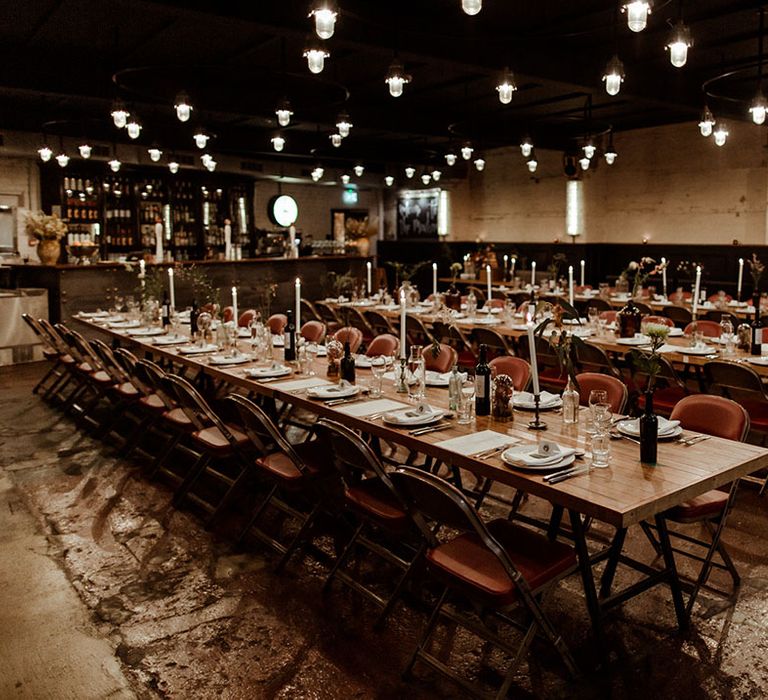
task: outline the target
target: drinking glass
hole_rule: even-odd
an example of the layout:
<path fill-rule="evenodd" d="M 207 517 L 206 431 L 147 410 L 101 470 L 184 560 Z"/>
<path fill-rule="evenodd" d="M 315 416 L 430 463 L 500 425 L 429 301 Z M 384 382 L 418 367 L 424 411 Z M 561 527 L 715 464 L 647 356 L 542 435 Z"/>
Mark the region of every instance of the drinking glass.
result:
<path fill-rule="evenodd" d="M 599 310 L 595 307 L 588 307 L 588 319 L 589 327 L 596 333 L 598 329 L 599 315 Z"/>
<path fill-rule="evenodd" d="M 383 378 L 389 368 L 388 363 L 391 358 L 382 355 L 371 358 L 371 372 L 374 380 L 370 395 L 373 398 L 380 398 L 383 394 Z"/>
<path fill-rule="evenodd" d="M 415 345 L 410 348 L 410 354 L 407 367 L 407 383 L 409 400 L 417 402 L 425 396 L 425 373 L 424 360 L 421 346 Z"/>
<path fill-rule="evenodd" d="M 318 345 L 314 342 L 309 342 L 304 346 L 307 359 L 308 367 L 308 376 L 315 376 L 314 365 L 319 350 Z"/>
<path fill-rule="evenodd" d="M 611 439 L 609 434 L 606 430 L 605 432 L 597 432 L 592 435 L 591 442 L 592 461 L 591 464 L 593 468 L 605 468 L 609 466 L 610 462 L 610 451 Z"/>
<path fill-rule="evenodd" d="M 586 430 L 587 434 L 593 434 L 596 430 L 595 422 L 597 412 L 596 407 L 600 405 L 607 405 L 607 391 L 600 389 L 592 389 L 589 394 L 588 403 L 590 410 L 588 418 L 586 422 Z"/>
<path fill-rule="evenodd" d="M 310 368 L 306 345 L 302 343 L 296 350 L 298 373 L 302 375 L 308 375 Z"/>
<path fill-rule="evenodd" d="M 457 423 L 462 424 L 468 424 L 472 422 L 475 405 L 475 385 L 474 376 L 462 382 L 461 387 L 461 391 L 457 416 Z"/>

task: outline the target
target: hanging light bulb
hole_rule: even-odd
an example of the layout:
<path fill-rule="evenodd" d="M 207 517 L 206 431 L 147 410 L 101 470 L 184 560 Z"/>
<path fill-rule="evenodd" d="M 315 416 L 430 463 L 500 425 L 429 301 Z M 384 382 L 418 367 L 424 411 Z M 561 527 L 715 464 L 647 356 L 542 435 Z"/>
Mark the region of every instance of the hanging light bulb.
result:
<path fill-rule="evenodd" d="M 668 42 L 666 48 L 669 52 L 670 61 L 673 66 L 678 68 L 682 67 L 686 64 L 687 60 L 688 49 L 693 46 L 690 29 L 680 19 L 673 28 Z"/>
<path fill-rule="evenodd" d="M 58 164 L 61 168 L 65 168 L 69 163 L 70 159 L 65 153 L 61 152 L 56 156 L 56 160 Z"/>
<path fill-rule="evenodd" d="M 591 160 L 585 156 L 583 156 L 579 161 L 580 167 L 581 165 L 582 170 L 587 171 L 590 166 Z"/>
<path fill-rule="evenodd" d="M 533 151 L 533 144 L 530 139 L 527 135 L 520 144 L 521 154 L 526 158 L 530 157 Z"/>
<path fill-rule="evenodd" d="M 133 114 L 130 119 L 126 125 L 126 130 L 129 137 L 134 140 L 139 138 L 142 128 L 143 128 L 138 118 Z"/>
<path fill-rule="evenodd" d="M 341 176 L 342 183 L 347 186 L 350 182 L 351 178 L 349 174 L 345 173 Z"/>
<path fill-rule="evenodd" d="M 388 83 L 390 95 L 394 97 L 398 97 L 402 95 L 404 85 L 411 82 L 411 76 L 404 73 L 404 67 L 396 57 L 389 68 L 385 82 Z"/>
<path fill-rule="evenodd" d="M 86 143 L 82 143 L 78 148 L 80 156 L 84 159 L 90 159 L 92 152 L 92 146 Z"/>
<path fill-rule="evenodd" d="M 125 108 L 124 103 L 119 99 L 115 99 L 112 106 L 111 114 L 115 127 L 121 129 L 126 126 L 129 114 Z"/>
<path fill-rule="evenodd" d="M 364 171 L 364 166 L 360 164 L 358 164 L 354 166 L 354 172 L 357 177 L 361 177 L 363 175 Z"/>
<path fill-rule="evenodd" d="M 285 127 L 289 125 L 292 114 L 290 102 L 285 98 L 278 106 L 275 111 L 279 126 Z"/>
<path fill-rule="evenodd" d="M 432 179 L 436 182 L 437 182 L 441 179 L 442 173 L 439 169 L 435 168 L 434 168 L 431 173 Z"/>
<path fill-rule="evenodd" d="M 333 146 L 339 148 L 342 144 L 343 138 L 341 134 L 337 133 L 333 133 L 328 136 Z"/>
<path fill-rule="evenodd" d="M 448 166 L 452 166 L 456 164 L 457 158 L 456 154 L 451 151 L 446 154 L 445 155 L 445 159 Z"/>
<path fill-rule="evenodd" d="M 430 184 L 431 180 L 431 177 L 429 173 L 425 172 L 421 174 L 421 178 L 422 182 L 425 185 Z"/>
<path fill-rule="evenodd" d="M 318 165 L 311 171 L 311 177 L 314 182 L 318 182 L 322 177 L 324 173 L 324 169 Z"/>
<path fill-rule="evenodd" d="M 53 151 L 46 145 L 44 145 L 38 149 L 38 153 L 40 158 L 42 162 L 49 162 L 53 155 Z"/>
<path fill-rule="evenodd" d="M 213 160 L 212 156 L 210 154 L 204 153 L 200 158 L 201 161 L 204 166 L 207 167 L 209 162 Z"/>
<path fill-rule="evenodd" d="M 178 173 L 179 169 L 179 163 L 174 160 L 171 160 L 168 165 L 169 169 L 169 171 L 173 174 L 174 174 Z"/>
<path fill-rule="evenodd" d="M 116 172 L 115 173 L 119 171 L 121 167 L 121 162 L 117 157 L 113 157 L 113 159 L 108 162 L 108 164 L 112 172 Z"/>
<path fill-rule="evenodd" d="M 189 102 L 189 97 L 186 92 L 182 91 L 176 97 L 174 106 L 178 120 L 182 122 L 186 122 L 189 121 L 193 107 Z"/>
<path fill-rule="evenodd" d="M 751 117 L 754 123 L 758 125 L 765 123 L 768 106 L 766 99 L 761 90 L 759 90 L 749 109 Z"/>
<path fill-rule="evenodd" d="M 466 161 L 470 160 L 472 156 L 474 150 L 468 142 L 461 148 L 461 152 L 462 158 Z"/>
<path fill-rule="evenodd" d="M 406 177 L 409 179 L 413 178 L 415 174 L 415 170 L 416 169 L 411 166 L 407 166 L 404 170 Z"/>
<path fill-rule="evenodd" d="M 634 32 L 640 32 L 646 28 L 648 16 L 651 12 L 652 1 L 648 0 L 632 0 L 623 5 L 622 9 L 627 15 L 627 24 L 629 29 Z"/>
<path fill-rule="evenodd" d="M 618 155 L 614 147 L 613 140 L 613 131 L 611 130 L 609 134 L 609 139 L 608 146 L 605 151 L 604 155 L 606 162 L 609 166 L 613 165 Z"/>
<path fill-rule="evenodd" d="M 607 94 L 614 96 L 618 94 L 625 77 L 623 64 L 616 54 L 608 62 L 602 79 L 605 83 L 605 87 Z"/>
<path fill-rule="evenodd" d="M 213 172 L 215 171 L 217 166 L 217 162 L 214 158 L 210 158 L 206 164 L 205 166 L 208 170 L 209 172 Z"/>
<path fill-rule="evenodd" d="M 353 125 L 350 121 L 350 116 L 345 112 L 343 112 L 338 115 L 337 119 L 336 126 L 340 135 L 344 138 L 348 136 Z"/>
<path fill-rule="evenodd" d="M 526 162 L 529 172 L 533 173 L 537 171 L 538 166 L 538 162 L 534 151 L 531 151 L 529 158 Z"/>
<path fill-rule="evenodd" d="M 582 147 L 584 154 L 587 158 L 591 159 L 595 156 L 596 148 L 591 139 Z"/>
<path fill-rule="evenodd" d="M 330 53 L 321 46 L 317 45 L 311 45 L 304 49 L 303 57 L 307 59 L 309 71 L 314 74 L 318 74 L 322 72 L 324 68 L 325 59 L 329 57 Z"/>
<path fill-rule="evenodd" d="M 481 172 L 485 169 L 486 161 L 481 157 L 479 157 L 474 160 L 474 164 L 477 171 Z"/>
<path fill-rule="evenodd" d="M 386 175 L 384 179 L 385 183 L 387 187 L 391 187 L 394 183 L 394 177 L 390 175 Z"/>
<path fill-rule="evenodd" d="M 500 81 L 496 88 L 500 102 L 505 105 L 509 104 L 512 100 L 514 92 L 518 89 L 515 82 L 513 73 L 507 68 L 505 68 Z"/>
<path fill-rule="evenodd" d="M 277 135 L 271 138 L 271 142 L 275 151 L 280 153 L 283 149 L 285 144 L 285 139 L 281 135 Z"/>
<path fill-rule="evenodd" d="M 310 18 L 314 17 L 315 21 L 315 29 L 317 36 L 321 39 L 326 40 L 332 37 L 334 33 L 336 19 L 338 13 L 334 3 L 329 0 L 320 0 L 314 4 L 309 14 Z"/>
<path fill-rule="evenodd" d="M 482 7 L 482 0 L 462 0 L 461 6 L 463 11 L 468 15 L 472 16 L 476 15 L 481 11 Z"/>
<path fill-rule="evenodd" d="M 152 162 L 159 162 L 162 156 L 163 152 L 157 145 L 152 145 L 147 151 Z"/>
<path fill-rule="evenodd" d="M 729 133 L 725 124 L 722 121 L 717 123 L 717 127 L 713 133 L 715 144 L 721 148 L 726 143 Z"/>
<path fill-rule="evenodd" d="M 196 146 L 200 149 L 205 149 L 208 143 L 210 137 L 205 132 L 201 127 L 194 133 L 193 138 Z"/>
<path fill-rule="evenodd" d="M 712 134 L 715 123 L 715 117 L 706 105 L 702 113 L 701 119 L 698 125 L 702 136 L 708 137 Z"/>

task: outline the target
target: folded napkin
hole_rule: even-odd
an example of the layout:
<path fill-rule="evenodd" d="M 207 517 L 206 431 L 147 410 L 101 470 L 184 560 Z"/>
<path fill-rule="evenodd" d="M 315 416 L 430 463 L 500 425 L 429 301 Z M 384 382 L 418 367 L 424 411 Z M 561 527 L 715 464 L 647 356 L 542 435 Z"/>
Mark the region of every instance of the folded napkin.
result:
<path fill-rule="evenodd" d="M 531 392 L 523 391 L 515 392 L 513 399 L 513 405 L 533 408 L 535 404 L 534 396 Z M 540 407 L 549 407 L 560 404 L 561 400 L 560 395 L 551 393 L 547 391 L 540 391 Z"/>
<path fill-rule="evenodd" d="M 386 421 L 403 425 L 407 425 L 420 423 L 432 417 L 439 418 L 444 412 L 435 409 L 426 404 L 420 404 L 417 408 L 402 411 L 386 413 L 383 417 Z"/>
<path fill-rule="evenodd" d="M 658 435 L 662 436 L 671 435 L 680 424 L 680 420 L 669 420 L 661 416 L 657 416 L 658 420 Z M 639 418 L 622 421 L 619 424 L 624 432 L 634 435 L 639 435 L 640 431 L 639 426 Z"/>
<path fill-rule="evenodd" d="M 441 373 L 433 370 L 427 370 L 425 373 L 425 380 L 427 384 L 437 384 L 446 385 L 449 383 L 452 372 Z M 458 376 L 461 382 L 466 381 L 468 374 L 459 371 Z"/>
<path fill-rule="evenodd" d="M 504 452 L 503 457 L 505 461 L 530 467 L 542 467 L 559 464 L 561 462 L 576 454 L 577 450 L 573 448 L 561 446 L 554 443 L 547 443 L 549 448 L 545 453 L 541 452 L 543 446 L 539 445 L 520 445 L 509 449 Z"/>

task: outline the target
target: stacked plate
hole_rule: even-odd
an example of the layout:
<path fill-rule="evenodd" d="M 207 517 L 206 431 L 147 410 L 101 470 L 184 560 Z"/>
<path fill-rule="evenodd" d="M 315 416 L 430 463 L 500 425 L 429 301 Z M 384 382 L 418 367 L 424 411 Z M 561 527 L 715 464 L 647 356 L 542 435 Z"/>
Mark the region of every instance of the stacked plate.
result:
<path fill-rule="evenodd" d="M 716 353 L 717 349 L 710 345 L 685 346 L 679 346 L 678 351 L 683 354 L 704 356 Z"/>
<path fill-rule="evenodd" d="M 217 354 L 213 355 L 209 358 L 209 364 L 222 366 L 243 364 L 251 361 L 250 356 L 240 353 L 234 356 Z"/>
<path fill-rule="evenodd" d="M 445 412 L 441 409 L 437 409 L 425 404 L 422 404 L 417 407 L 403 410 L 386 413 L 382 416 L 384 422 L 392 425 L 407 426 L 420 426 L 429 424 L 438 421 L 443 417 Z"/>
<path fill-rule="evenodd" d="M 517 445 L 506 450 L 501 455 L 502 460 L 509 465 L 526 470 L 554 470 L 569 466 L 576 460 L 576 449 L 558 446 L 558 451 L 553 454 L 541 455 L 539 451 L 539 445 Z"/>
<path fill-rule="evenodd" d="M 670 420 L 658 415 L 658 439 L 672 439 L 677 437 L 683 432 L 678 420 Z M 615 425 L 619 433 L 626 435 L 630 437 L 639 438 L 640 434 L 639 419 L 635 419 L 620 421 Z"/>
<path fill-rule="evenodd" d="M 162 328 L 156 327 L 143 328 L 139 327 L 140 328 L 130 329 L 127 331 L 127 335 L 134 337 L 148 337 L 164 335 L 166 331 Z"/>
<path fill-rule="evenodd" d="M 205 344 L 203 345 L 186 345 L 178 348 L 178 352 L 185 355 L 193 355 L 214 352 L 219 349 L 217 344 Z"/>
<path fill-rule="evenodd" d="M 266 367 L 249 368 L 245 370 L 246 376 L 256 379 L 262 379 L 279 377 L 288 375 L 292 372 L 291 368 L 280 364 L 274 363 L 273 365 Z"/>
<path fill-rule="evenodd" d="M 152 338 L 152 344 L 159 346 L 170 345 L 174 345 L 188 342 L 189 338 L 186 336 L 171 334 L 166 334 L 168 335 L 159 336 Z"/>
<path fill-rule="evenodd" d="M 307 389 L 307 395 L 313 398 L 322 399 L 330 399 L 345 398 L 357 395 L 360 391 L 359 387 L 346 382 L 340 384 L 324 385 L 313 387 Z"/>
<path fill-rule="evenodd" d="M 635 335 L 634 337 L 620 338 L 616 340 L 617 344 L 631 346 L 643 346 L 650 345 L 651 342 L 649 337 L 645 335 Z"/>

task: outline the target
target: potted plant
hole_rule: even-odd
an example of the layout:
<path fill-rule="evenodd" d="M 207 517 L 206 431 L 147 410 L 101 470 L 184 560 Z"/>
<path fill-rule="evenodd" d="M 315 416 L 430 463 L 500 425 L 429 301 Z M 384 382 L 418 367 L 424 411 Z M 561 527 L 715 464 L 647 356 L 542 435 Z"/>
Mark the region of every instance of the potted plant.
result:
<path fill-rule="evenodd" d="M 752 253 L 752 258 L 747 261 L 753 281 L 753 304 L 756 311 L 756 316 L 759 317 L 760 313 L 760 298 L 759 283 L 765 269 L 765 265 L 760 261 L 755 252 Z"/>
<path fill-rule="evenodd" d="M 450 265 L 451 279 L 451 284 L 444 296 L 445 304 L 449 309 L 460 310 L 461 304 L 461 294 L 456 285 L 456 282 L 463 269 L 462 263 L 455 262 Z"/>
<path fill-rule="evenodd" d="M 617 330 L 620 338 L 634 337 L 639 332 L 642 315 L 634 303 L 634 299 L 639 297 L 642 293 L 643 286 L 647 279 L 652 275 L 658 274 L 662 269 L 651 257 L 644 257 L 637 261 L 631 261 L 621 275 L 626 280 L 633 279 L 632 289 L 626 304 L 617 314 Z"/>
<path fill-rule="evenodd" d="M 26 229 L 29 245 L 35 247 L 41 263 L 45 265 L 53 265 L 57 263 L 61 253 L 61 240 L 67 233 L 67 226 L 56 214 L 47 215 L 42 212 L 30 213 L 26 216 Z"/>

